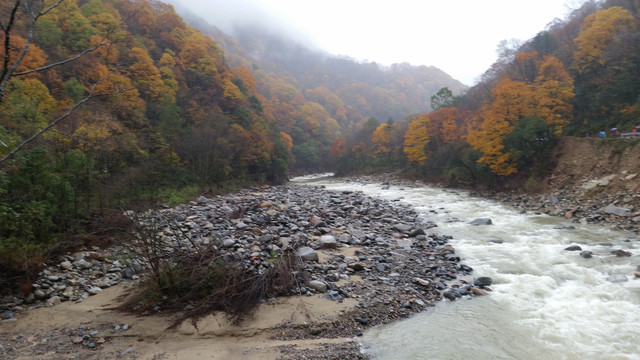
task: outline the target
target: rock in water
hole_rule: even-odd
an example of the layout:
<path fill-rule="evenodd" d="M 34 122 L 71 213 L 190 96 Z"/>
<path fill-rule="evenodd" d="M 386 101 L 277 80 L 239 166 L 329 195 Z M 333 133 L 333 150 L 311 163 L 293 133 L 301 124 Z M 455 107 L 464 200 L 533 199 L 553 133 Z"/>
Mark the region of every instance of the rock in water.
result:
<path fill-rule="evenodd" d="M 492 224 L 492 220 L 489 218 L 479 218 L 470 222 L 469 224 L 476 226 L 485 225 L 490 225 Z"/>
<path fill-rule="evenodd" d="M 448 299 L 455 302 L 456 298 L 455 294 L 451 291 L 447 291 L 443 293 L 443 296 Z"/>
<path fill-rule="evenodd" d="M 591 251 L 585 250 L 580 253 L 580 256 L 584 258 L 590 258 L 592 257 L 592 253 Z"/>
<path fill-rule="evenodd" d="M 632 254 L 629 252 L 620 249 L 612 251 L 610 252 L 618 257 L 630 257 Z"/>
<path fill-rule="evenodd" d="M 474 280 L 474 286 L 482 289 L 486 286 L 490 286 L 492 283 L 492 278 L 488 277 L 480 277 Z"/>
<path fill-rule="evenodd" d="M 580 251 L 583 249 L 578 245 L 572 245 L 568 247 L 563 250 L 570 251 Z"/>

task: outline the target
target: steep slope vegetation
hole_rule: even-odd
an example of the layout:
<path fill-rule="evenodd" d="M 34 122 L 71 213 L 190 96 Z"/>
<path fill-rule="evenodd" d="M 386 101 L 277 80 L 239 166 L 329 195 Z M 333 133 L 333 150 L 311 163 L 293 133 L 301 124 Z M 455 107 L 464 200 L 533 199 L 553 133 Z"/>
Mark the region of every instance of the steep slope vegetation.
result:
<path fill-rule="evenodd" d="M 0 279 L 7 280 L 38 264 L 51 249 L 98 239 L 92 234 L 62 236 L 67 231 L 82 234 L 76 227 L 95 213 L 142 199 L 156 199 L 167 202 L 182 201 L 200 191 L 212 190 L 230 183 L 280 181 L 286 179 L 291 146 L 289 136 L 281 132 L 273 114 L 263 107 L 252 74 L 245 69 L 228 67 L 219 44 L 185 24 L 169 6 L 157 1 L 109 0 L 63 1 L 38 19 L 34 29 L 31 12 L 47 11 L 42 2 L 28 2 L 37 8 L 27 9 L 24 2 L 1 0 L 0 19 L 4 30 L 0 37 L 2 66 L 2 90 L 0 104 L 0 269 Z M 58 61 L 63 64 L 39 71 L 30 71 Z M 7 158 L 16 148 L 21 150 Z M 79 55 L 76 60 L 64 62 Z"/>
<path fill-rule="evenodd" d="M 368 128 L 367 121 L 373 118 L 378 122 L 402 121 L 410 114 L 430 111 L 430 99 L 440 88 L 447 87 L 457 94 L 465 90 L 466 86 L 435 67 L 413 66 L 406 63 L 384 67 L 375 63 L 360 63 L 352 59 L 335 56 L 311 49 L 280 34 L 261 28 L 249 26 L 239 26 L 232 37 L 186 10 L 181 13 L 189 23 L 213 38 L 225 49 L 225 55 L 229 64 L 251 69 L 256 80 L 258 92 L 266 99 L 262 104 L 274 113 L 283 131 L 291 135 L 293 141 L 294 169 L 307 171 L 330 166 L 328 154 L 332 145 L 340 138 L 349 137 Z"/>

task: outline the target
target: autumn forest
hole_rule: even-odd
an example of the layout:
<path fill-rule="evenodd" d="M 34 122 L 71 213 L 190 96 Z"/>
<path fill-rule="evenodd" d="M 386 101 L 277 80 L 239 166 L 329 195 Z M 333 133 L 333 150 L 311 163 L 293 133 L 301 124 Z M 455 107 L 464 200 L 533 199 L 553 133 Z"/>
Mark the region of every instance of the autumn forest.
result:
<path fill-rule="evenodd" d="M 610 128 L 630 129 L 640 124 L 640 0 L 615 0 L 586 3 L 564 20 L 555 22 L 529 40 L 516 46 L 501 45 L 498 59 L 470 89 L 435 67 L 396 64 L 389 67 L 318 53 L 288 39 L 253 28 L 243 28 L 233 38 L 194 15 L 179 16 L 172 6 L 153 0 L 0 0 L 0 257 L 0 278 L 11 279 L 26 271 L 35 271 L 41 261 L 63 249 L 100 240 L 114 211 L 136 206 L 174 205 L 204 193 L 216 193 L 254 184 L 283 183 L 293 174 L 330 170 L 342 174 L 399 170 L 409 175 L 460 187 L 498 186 L 514 177 L 532 185 L 554 165 L 547 155 L 560 136 L 591 136 Z"/>

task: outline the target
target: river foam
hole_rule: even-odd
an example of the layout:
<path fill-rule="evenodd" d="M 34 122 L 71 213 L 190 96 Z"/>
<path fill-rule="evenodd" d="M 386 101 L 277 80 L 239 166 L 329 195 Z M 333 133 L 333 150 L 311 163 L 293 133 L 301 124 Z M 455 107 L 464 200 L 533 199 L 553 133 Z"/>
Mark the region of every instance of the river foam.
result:
<path fill-rule="evenodd" d="M 376 359 L 606 359 L 640 359 L 640 281 L 633 278 L 640 252 L 637 241 L 628 241 L 630 234 L 612 231 L 604 227 L 570 224 L 563 219 L 547 216 L 523 214 L 499 202 L 473 197 L 463 191 L 444 190 L 427 187 L 384 187 L 379 184 L 360 184 L 332 179 L 313 179 L 313 185 L 325 185 L 328 189 L 361 191 L 369 195 L 410 204 L 426 219 L 438 223 L 437 232 L 453 236 L 452 244 L 464 263 L 474 268 L 474 276 L 491 276 L 494 281 L 491 296 L 453 302 L 446 301 L 410 319 L 371 329 L 365 333 L 363 344 Z M 568 251 L 563 249 L 575 243 L 594 254 L 590 259 L 581 258 L 580 251 Z M 468 221 L 484 217 L 493 219 L 493 226 L 470 226 Z M 617 257 L 610 252 L 619 249 L 631 252 L 632 257 Z M 612 275 L 625 275 L 629 281 L 613 282 L 606 279 Z M 573 230 L 558 227 L 575 226 Z"/>

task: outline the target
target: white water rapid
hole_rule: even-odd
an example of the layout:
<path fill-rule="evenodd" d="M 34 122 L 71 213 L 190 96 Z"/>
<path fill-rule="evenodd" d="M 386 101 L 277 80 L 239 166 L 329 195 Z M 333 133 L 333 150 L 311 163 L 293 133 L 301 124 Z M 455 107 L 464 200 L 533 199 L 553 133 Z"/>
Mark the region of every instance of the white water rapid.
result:
<path fill-rule="evenodd" d="M 489 296 L 443 302 L 409 319 L 368 330 L 361 340 L 367 352 L 377 360 L 416 359 L 539 359 L 560 360 L 607 359 L 640 359 L 640 279 L 634 279 L 634 272 L 640 263 L 640 245 L 633 234 L 612 231 L 604 227 L 569 224 L 566 220 L 542 215 L 523 214 L 498 202 L 472 197 L 462 191 L 443 190 L 427 187 L 411 188 L 391 187 L 385 191 L 380 184 L 362 185 L 331 178 L 299 179 L 294 181 L 301 184 L 324 185 L 329 189 L 361 191 L 366 194 L 410 204 L 427 220 L 434 222 L 439 226 L 428 231 L 453 236 L 451 242 L 463 263 L 474 268 L 473 277 L 488 276 L 493 279 L 492 291 Z M 593 252 L 593 258 L 582 258 L 579 251 L 564 251 L 571 243 Z M 492 218 L 493 226 L 472 226 L 467 223 L 477 218 Z M 631 252 L 632 257 L 617 257 L 610 252 L 619 249 Z M 629 281 L 613 282 L 606 279 L 613 275 L 624 275 Z M 557 229 L 569 225 L 576 229 Z M 494 243 L 490 239 L 500 239 L 503 243 Z"/>

